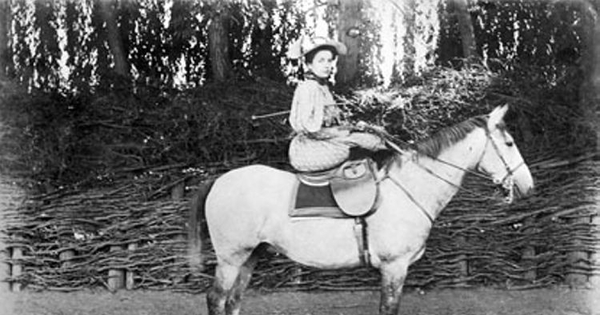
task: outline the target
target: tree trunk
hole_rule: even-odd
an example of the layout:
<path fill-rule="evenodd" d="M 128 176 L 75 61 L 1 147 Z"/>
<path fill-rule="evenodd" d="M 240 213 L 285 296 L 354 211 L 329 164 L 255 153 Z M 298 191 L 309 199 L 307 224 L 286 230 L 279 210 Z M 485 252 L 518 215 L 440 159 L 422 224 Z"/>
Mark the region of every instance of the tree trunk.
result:
<path fill-rule="evenodd" d="M 415 44 L 416 22 L 416 0 L 404 0 L 405 5 L 404 6 L 405 10 L 403 12 L 406 29 L 406 32 L 403 40 L 404 56 L 404 71 L 406 75 L 411 75 L 415 73 L 415 63 L 416 53 Z"/>
<path fill-rule="evenodd" d="M 100 2 L 101 13 L 105 23 L 106 23 L 107 37 L 111 53 L 114 59 L 115 67 L 114 69 L 117 74 L 125 78 L 129 78 L 130 74 L 130 66 L 118 26 L 115 14 L 115 8 L 116 0 L 99 0 Z"/>
<path fill-rule="evenodd" d="M 232 68 L 229 50 L 229 25 L 230 15 L 226 7 L 226 2 L 217 0 L 213 2 L 213 8 L 212 17 L 208 29 L 209 53 L 209 57 L 212 71 L 213 79 L 218 82 L 226 81 L 232 77 Z"/>
<path fill-rule="evenodd" d="M 588 119 L 587 124 L 590 125 L 595 137 L 595 149 L 597 153 L 600 146 L 600 16 L 600 0 L 589 1 L 591 8 L 582 8 L 582 12 L 588 12 L 591 16 L 588 17 L 589 24 L 586 39 L 587 48 L 583 55 L 582 63 L 585 81 L 582 87 L 581 94 L 581 99 L 585 117 Z M 596 193 L 595 195 L 591 194 L 592 202 L 595 200 L 597 214 L 591 218 L 597 228 L 600 228 L 600 194 Z M 600 268 L 600 249 L 591 254 L 592 267 Z M 600 275 L 596 274 L 591 277 L 590 281 L 597 291 L 600 291 Z M 595 162 L 597 168 L 600 162 L 596 158 Z M 600 238 L 600 235 L 596 235 Z"/>
<path fill-rule="evenodd" d="M 466 59 L 477 57 L 476 42 L 474 33 L 474 29 L 472 21 L 471 16 L 468 10 L 468 0 L 454 0 L 455 11 L 457 16 L 458 23 L 461 39 L 462 45 L 463 57 Z"/>
<path fill-rule="evenodd" d="M 10 8 L 10 1 L 6 0 L 0 0 L 0 79 L 4 79 L 9 77 L 10 69 L 12 64 L 11 59 L 10 38 L 10 23 L 11 19 Z"/>
<path fill-rule="evenodd" d="M 252 32 L 252 48 L 255 53 L 254 57 L 256 70 L 258 76 L 264 76 L 273 80 L 284 80 L 279 70 L 278 59 L 274 58 L 275 54 L 273 50 L 273 44 L 274 40 L 273 35 L 273 18 L 271 14 L 277 9 L 277 0 L 261 0 L 264 10 L 269 13 L 269 16 L 263 25 L 257 25 Z"/>
<path fill-rule="evenodd" d="M 354 29 L 359 30 L 362 23 L 361 12 L 362 4 L 362 0 L 345 0 L 339 2 L 339 8 L 340 10 L 338 22 L 338 32 L 339 40 L 346 45 L 347 49 L 348 49 L 347 54 L 339 57 L 338 70 L 336 77 L 336 83 L 344 85 L 349 84 L 355 79 L 358 71 L 360 44 L 360 35 L 349 33 Z"/>
<path fill-rule="evenodd" d="M 600 112 L 600 17 L 597 16 L 600 14 L 600 0 L 595 0 L 585 3 L 588 5 L 584 5 L 580 8 L 580 12 L 589 14 L 586 20 L 587 30 L 583 37 L 585 50 L 583 51 L 581 65 L 584 76 L 584 81 L 581 87 L 580 92 L 581 105 L 584 112 L 584 117 L 594 133 L 596 149 L 600 148 L 600 126 L 598 123 Z"/>
<path fill-rule="evenodd" d="M 587 1 L 575 2 L 580 4 L 579 10 L 585 18 L 586 28 L 583 35 L 583 50 L 581 64 L 584 80 L 580 90 L 580 105 L 583 113 L 582 122 L 589 126 L 590 139 L 590 147 L 596 145 L 594 149 L 596 153 L 600 147 L 600 126 L 599 122 L 600 108 L 600 20 L 598 16 L 600 13 L 600 0 Z M 600 268 L 600 252 L 596 251 L 590 255 L 585 252 L 572 252 L 569 256 L 569 261 L 576 267 L 578 266 L 587 267 L 588 258 L 591 262 L 592 268 Z M 584 217 L 573 220 L 581 223 L 588 224 L 591 222 L 600 228 L 600 218 L 598 211 L 600 196 L 591 192 L 588 197 L 592 203 L 595 202 L 597 211 L 596 215 L 589 218 Z M 584 275 L 573 273 L 567 275 L 567 282 L 574 286 L 579 286 L 587 284 L 588 278 Z M 589 280 L 600 291 L 600 278 L 597 274 L 592 276 Z M 600 162 L 597 159 L 593 161 L 598 168 Z"/>

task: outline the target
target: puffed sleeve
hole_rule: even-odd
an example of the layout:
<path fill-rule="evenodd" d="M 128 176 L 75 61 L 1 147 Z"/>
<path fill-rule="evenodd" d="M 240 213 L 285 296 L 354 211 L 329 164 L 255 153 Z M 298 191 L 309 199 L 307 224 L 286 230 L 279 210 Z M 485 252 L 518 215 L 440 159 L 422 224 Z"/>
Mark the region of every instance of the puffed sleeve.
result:
<path fill-rule="evenodd" d="M 324 106 L 320 91 L 316 84 L 310 84 L 313 82 L 304 82 L 298 85 L 294 93 L 290 115 L 290 123 L 295 131 L 300 132 L 316 132 L 320 130 L 323 124 L 324 112 Z"/>

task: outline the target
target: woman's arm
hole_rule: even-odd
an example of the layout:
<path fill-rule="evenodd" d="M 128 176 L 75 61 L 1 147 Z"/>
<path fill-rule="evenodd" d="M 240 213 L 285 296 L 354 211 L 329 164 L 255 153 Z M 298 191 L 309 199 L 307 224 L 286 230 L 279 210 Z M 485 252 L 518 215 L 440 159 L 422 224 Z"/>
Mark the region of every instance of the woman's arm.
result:
<path fill-rule="evenodd" d="M 317 86 L 306 82 L 298 85 L 295 91 L 292 103 L 290 122 L 296 131 L 302 131 L 312 133 L 319 131 L 323 125 L 324 113 L 324 109 L 323 98 L 319 96 L 322 93 Z"/>

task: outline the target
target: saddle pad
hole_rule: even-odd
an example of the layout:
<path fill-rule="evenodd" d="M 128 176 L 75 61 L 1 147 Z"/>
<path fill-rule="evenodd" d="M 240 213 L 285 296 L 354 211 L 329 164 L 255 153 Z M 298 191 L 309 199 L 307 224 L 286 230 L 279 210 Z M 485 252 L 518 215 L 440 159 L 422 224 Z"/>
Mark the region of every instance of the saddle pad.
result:
<path fill-rule="evenodd" d="M 296 193 L 292 202 L 292 206 L 289 212 L 290 217 L 315 217 L 338 218 L 349 218 L 349 216 L 343 213 L 338 206 L 334 198 L 330 185 L 322 186 L 309 186 L 299 181 L 294 189 Z"/>

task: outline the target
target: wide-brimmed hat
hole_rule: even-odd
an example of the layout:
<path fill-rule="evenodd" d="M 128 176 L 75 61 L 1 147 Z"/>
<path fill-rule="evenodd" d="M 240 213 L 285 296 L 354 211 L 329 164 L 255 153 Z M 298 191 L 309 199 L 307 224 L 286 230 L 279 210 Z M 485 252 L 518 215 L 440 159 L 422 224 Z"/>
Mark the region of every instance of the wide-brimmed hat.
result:
<path fill-rule="evenodd" d="M 320 48 L 331 48 L 335 50 L 338 55 L 345 55 L 347 52 L 347 48 L 343 43 L 324 37 L 307 37 L 303 36 L 295 42 L 291 44 L 288 50 L 287 54 L 288 58 L 297 59 L 311 52 Z"/>

